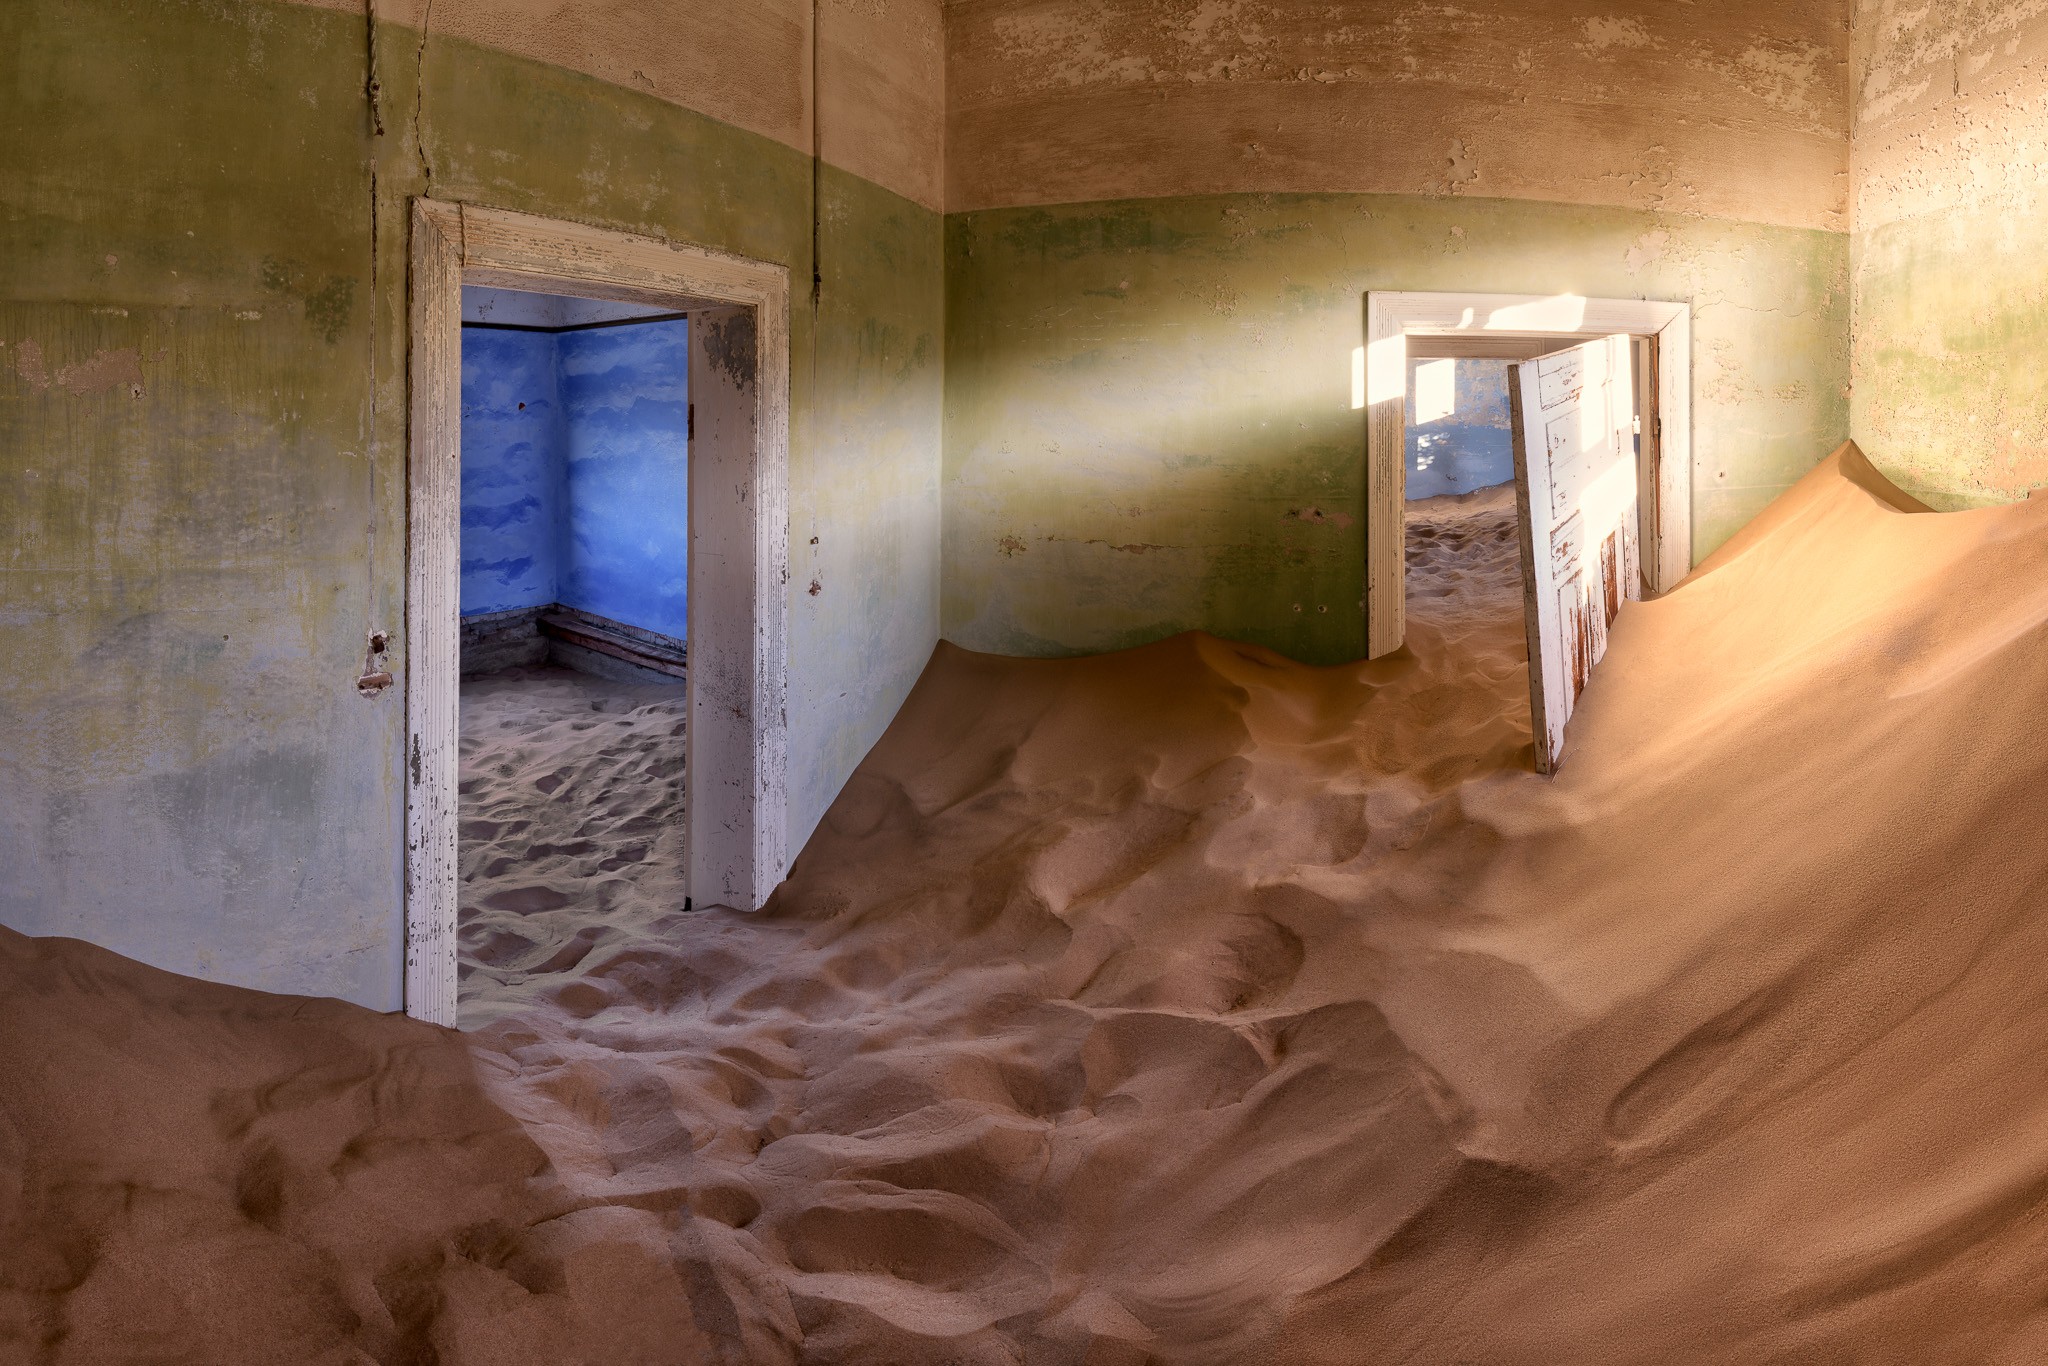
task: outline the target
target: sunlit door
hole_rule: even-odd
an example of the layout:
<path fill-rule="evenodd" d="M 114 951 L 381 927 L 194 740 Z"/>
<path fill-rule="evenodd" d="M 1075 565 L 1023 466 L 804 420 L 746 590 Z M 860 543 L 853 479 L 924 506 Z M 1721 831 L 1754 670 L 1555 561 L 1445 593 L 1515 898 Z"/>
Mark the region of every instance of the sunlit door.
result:
<path fill-rule="evenodd" d="M 1640 599 L 1637 463 L 1634 436 L 1635 398 L 1629 337 L 1611 336 L 1519 364 L 1509 375 L 1523 566 L 1536 765 L 1539 772 L 1554 773 L 1561 759 L 1567 721 L 1608 643 L 1608 634 L 1623 602 Z"/>

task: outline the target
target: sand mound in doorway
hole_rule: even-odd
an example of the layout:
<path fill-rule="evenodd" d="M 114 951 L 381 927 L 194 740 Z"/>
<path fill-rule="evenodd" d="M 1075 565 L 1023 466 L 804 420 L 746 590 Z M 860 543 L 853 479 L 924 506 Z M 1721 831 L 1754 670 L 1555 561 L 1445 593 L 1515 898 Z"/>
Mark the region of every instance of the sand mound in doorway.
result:
<path fill-rule="evenodd" d="M 666 937 L 676 929 L 684 894 L 682 808 L 684 698 L 682 686 L 616 682 L 557 667 L 533 667 L 468 679 L 461 686 L 461 894 L 459 947 L 461 1020 L 468 1029 L 566 991 L 573 997 L 582 959 L 622 937 Z"/>
<path fill-rule="evenodd" d="M 0 1333 L 37 1334 L 64 1360 L 304 1361 L 1312 1362 L 2037 1361 L 2048 1349 L 2038 1287 L 2048 1186 L 2047 844 L 2039 809 L 2048 771 L 2033 714 L 2048 703 L 2048 505 L 1908 516 L 1852 479 L 1853 452 L 1823 465 L 1687 586 L 1623 614 L 1554 783 L 1529 775 L 1521 629 L 1506 561 L 1453 569 L 1452 548 L 1512 556 L 1499 515 L 1417 541 L 1420 584 L 1463 572 L 1497 610 L 1418 591 L 1410 650 L 1380 663 L 1318 670 L 1196 635 L 1101 659 L 1011 662 L 944 648 L 761 917 L 706 913 L 661 935 L 622 933 L 582 959 L 583 993 L 537 991 L 529 1008 L 465 1039 L 346 1008 L 186 983 L 75 944 L 0 936 L 0 1219 Z"/>

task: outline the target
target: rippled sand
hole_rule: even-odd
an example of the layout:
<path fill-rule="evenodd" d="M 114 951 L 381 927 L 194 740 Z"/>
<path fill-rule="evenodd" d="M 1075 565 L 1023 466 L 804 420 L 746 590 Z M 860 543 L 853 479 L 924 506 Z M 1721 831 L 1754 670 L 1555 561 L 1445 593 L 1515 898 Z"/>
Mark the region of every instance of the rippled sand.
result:
<path fill-rule="evenodd" d="M 1320 670 L 1200 635 L 1096 659 L 1017 662 L 943 647 L 763 914 L 679 913 L 658 871 L 661 842 L 592 817 L 598 795 L 622 826 L 662 810 L 664 722 L 594 707 L 547 743 L 512 737 L 503 784 L 479 786 L 478 897 L 513 894 L 466 930 L 465 1008 L 492 1022 L 460 1036 L 349 1007 L 191 983 L 73 943 L 0 934 L 0 1339 L 63 1361 L 1078 1363 L 2037 1362 L 2048 1355 L 2039 1283 L 2048 1195 L 2048 855 L 2038 714 L 2048 703 L 2048 504 L 1911 516 L 1852 451 L 1826 463 L 1669 597 L 1624 610 L 1553 782 L 1532 775 L 1511 514 L 1482 500 L 1416 510 L 1411 644 L 1389 660 Z"/>
<path fill-rule="evenodd" d="M 523 1005 L 530 982 L 577 969 L 587 955 L 622 934 L 663 934 L 683 902 L 683 688 L 619 683 L 560 668 L 539 666 L 464 681 L 461 689 L 459 991 L 462 1024 L 469 1029 Z"/>

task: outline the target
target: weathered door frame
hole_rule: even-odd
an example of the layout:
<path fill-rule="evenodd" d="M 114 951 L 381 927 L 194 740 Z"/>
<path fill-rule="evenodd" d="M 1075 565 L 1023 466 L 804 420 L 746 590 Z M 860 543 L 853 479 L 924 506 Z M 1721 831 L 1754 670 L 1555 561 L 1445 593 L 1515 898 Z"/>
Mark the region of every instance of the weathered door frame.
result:
<path fill-rule="evenodd" d="M 420 198 L 412 209 L 406 638 L 407 796 L 405 1012 L 450 1027 L 456 1022 L 457 818 L 461 353 L 461 289 L 465 283 L 653 305 L 690 313 L 691 471 L 688 594 L 691 605 L 685 781 L 689 894 L 699 903 L 757 910 L 787 870 L 788 286 L 787 268 L 686 245 L 506 211 Z"/>
<path fill-rule="evenodd" d="M 1645 557 L 1652 591 L 1666 592 L 1691 572 L 1692 452 L 1690 421 L 1690 304 L 1660 301 L 1478 293 L 1373 291 L 1366 295 L 1366 344 L 1354 377 L 1355 404 L 1367 408 L 1366 615 L 1368 654 L 1375 658 L 1399 648 L 1405 637 L 1405 423 L 1409 336 L 1594 337 L 1622 334 L 1648 339 L 1656 383 L 1653 407 L 1642 424 L 1656 474 L 1653 492 L 1655 558 Z"/>

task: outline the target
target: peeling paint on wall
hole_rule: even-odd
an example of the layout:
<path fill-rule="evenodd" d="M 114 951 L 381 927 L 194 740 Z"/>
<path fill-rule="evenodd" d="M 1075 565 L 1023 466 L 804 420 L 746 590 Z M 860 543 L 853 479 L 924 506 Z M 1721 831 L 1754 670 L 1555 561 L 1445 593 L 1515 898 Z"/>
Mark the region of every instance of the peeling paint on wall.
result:
<path fill-rule="evenodd" d="M 713 368 L 743 392 L 752 388 L 756 380 L 759 347 L 754 312 L 749 308 L 720 316 L 712 315 L 703 327 L 703 341 L 707 357 Z"/>

